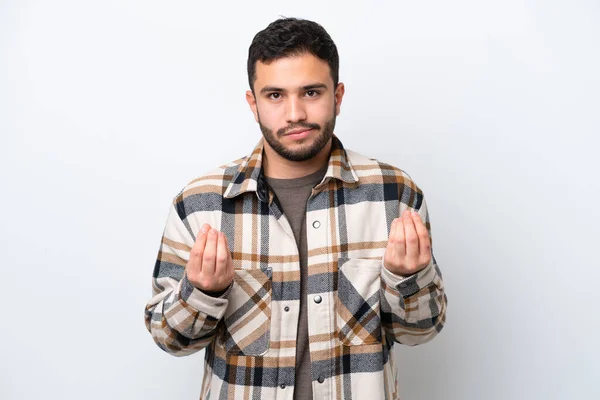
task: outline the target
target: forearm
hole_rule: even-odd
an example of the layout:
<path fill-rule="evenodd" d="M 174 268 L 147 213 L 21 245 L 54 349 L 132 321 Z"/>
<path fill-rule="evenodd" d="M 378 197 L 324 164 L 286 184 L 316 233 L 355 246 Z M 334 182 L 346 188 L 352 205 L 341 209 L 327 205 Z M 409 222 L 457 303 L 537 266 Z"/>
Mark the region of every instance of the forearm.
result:
<path fill-rule="evenodd" d="M 443 328 L 445 322 L 447 303 L 447 297 L 445 293 L 441 274 L 433 256 L 430 264 L 422 270 L 412 276 L 404 277 L 393 274 L 382 265 L 381 309 L 383 325 L 388 335 L 393 337 L 399 343 L 411 346 L 426 343 L 435 337 Z"/>
<path fill-rule="evenodd" d="M 219 321 L 221 320 L 227 307 L 229 290 L 225 291 L 220 297 L 212 297 L 195 288 L 185 276 L 179 281 L 172 278 L 154 279 L 153 290 L 155 294 L 146 306 L 145 319 L 146 327 L 159 347 L 168 353 L 178 356 L 185 356 L 203 349 L 214 339 Z"/>

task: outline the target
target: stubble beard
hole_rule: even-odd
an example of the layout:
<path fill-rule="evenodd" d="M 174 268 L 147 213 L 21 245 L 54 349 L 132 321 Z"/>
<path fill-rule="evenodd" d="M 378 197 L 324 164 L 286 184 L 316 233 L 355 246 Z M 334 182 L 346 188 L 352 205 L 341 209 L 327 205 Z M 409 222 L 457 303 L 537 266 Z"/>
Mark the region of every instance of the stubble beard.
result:
<path fill-rule="evenodd" d="M 299 122 L 280 129 L 275 133 L 261 123 L 259 114 L 259 126 L 264 138 L 273 150 L 282 157 L 290 161 L 300 162 L 314 158 L 326 145 L 333 135 L 336 120 L 336 116 L 334 111 L 332 118 L 326 122 L 322 129 L 318 123 Z M 302 128 L 318 130 L 320 134 L 309 144 L 303 145 L 298 149 L 291 149 L 286 147 L 279 139 L 285 135 L 285 133 L 298 128 Z"/>

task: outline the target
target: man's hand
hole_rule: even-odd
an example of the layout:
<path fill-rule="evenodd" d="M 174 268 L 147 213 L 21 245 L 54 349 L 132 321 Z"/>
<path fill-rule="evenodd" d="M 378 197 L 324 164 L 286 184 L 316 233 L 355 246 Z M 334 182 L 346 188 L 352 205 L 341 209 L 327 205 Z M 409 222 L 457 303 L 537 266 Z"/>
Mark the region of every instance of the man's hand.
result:
<path fill-rule="evenodd" d="M 387 248 L 384 257 L 384 267 L 394 274 L 406 276 L 413 274 L 425 268 L 429 263 L 431 259 L 431 250 L 429 234 L 426 227 L 418 213 L 412 213 L 408 210 L 405 210 L 401 218 L 394 219 L 391 225 Z"/>
<path fill-rule="evenodd" d="M 201 229 L 197 237 L 186 266 L 186 273 L 189 280 L 193 285 L 204 292 L 211 293 L 224 291 L 233 281 L 234 273 L 233 264 L 226 237 L 223 233 L 211 228 L 209 224 L 204 224 Z"/>

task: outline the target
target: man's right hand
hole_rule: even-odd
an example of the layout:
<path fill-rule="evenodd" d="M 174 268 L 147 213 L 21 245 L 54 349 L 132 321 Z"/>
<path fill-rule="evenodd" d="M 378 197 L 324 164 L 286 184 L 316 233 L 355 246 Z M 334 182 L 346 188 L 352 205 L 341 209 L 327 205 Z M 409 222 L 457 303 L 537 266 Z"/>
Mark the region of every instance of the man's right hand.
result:
<path fill-rule="evenodd" d="M 225 234 L 216 230 L 211 228 L 209 224 L 204 224 L 201 229 L 191 250 L 189 259 L 186 265 L 186 273 L 189 281 L 197 288 L 209 294 L 223 291 L 229 287 L 233 280 L 234 275 L 234 271 L 232 259 Z"/>

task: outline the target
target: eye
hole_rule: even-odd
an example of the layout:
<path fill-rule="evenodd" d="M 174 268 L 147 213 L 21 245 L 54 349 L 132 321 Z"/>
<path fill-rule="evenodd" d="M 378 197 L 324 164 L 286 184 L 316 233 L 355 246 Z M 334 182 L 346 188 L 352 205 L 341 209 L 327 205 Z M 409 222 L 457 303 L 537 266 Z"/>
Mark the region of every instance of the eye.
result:
<path fill-rule="evenodd" d="M 309 97 L 317 97 L 320 93 L 316 90 L 309 90 L 306 92 L 306 96 Z"/>
<path fill-rule="evenodd" d="M 269 99 L 273 100 L 277 100 L 281 98 L 281 94 L 276 92 L 272 93 L 271 92 L 268 96 Z"/>

